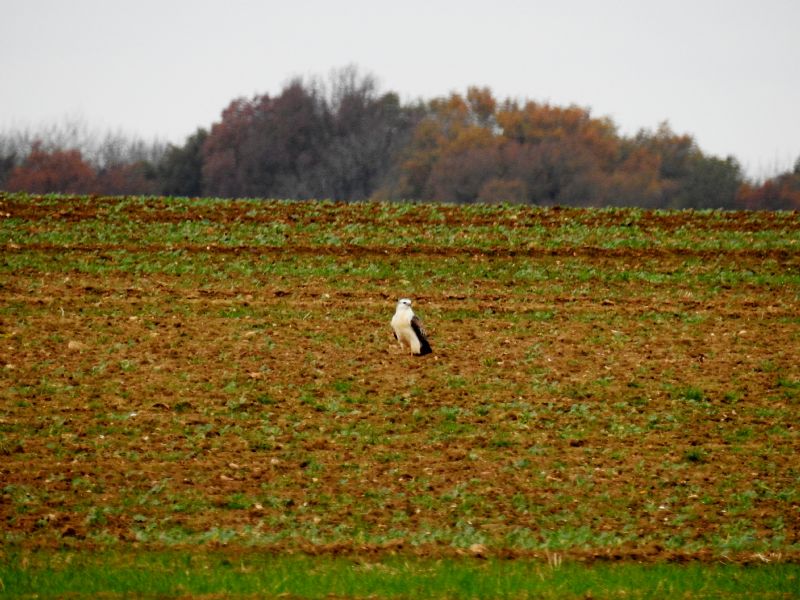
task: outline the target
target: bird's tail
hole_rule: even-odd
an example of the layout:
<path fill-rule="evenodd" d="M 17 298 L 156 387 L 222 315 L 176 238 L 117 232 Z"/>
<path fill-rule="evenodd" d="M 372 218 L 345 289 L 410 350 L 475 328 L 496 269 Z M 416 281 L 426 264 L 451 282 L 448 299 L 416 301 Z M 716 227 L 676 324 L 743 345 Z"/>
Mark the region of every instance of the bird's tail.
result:
<path fill-rule="evenodd" d="M 417 356 L 421 356 L 425 355 L 430 354 L 433 352 L 431 347 L 429 343 L 426 339 L 422 339 L 421 342 L 420 351 L 418 355 L 417 353 Z"/>

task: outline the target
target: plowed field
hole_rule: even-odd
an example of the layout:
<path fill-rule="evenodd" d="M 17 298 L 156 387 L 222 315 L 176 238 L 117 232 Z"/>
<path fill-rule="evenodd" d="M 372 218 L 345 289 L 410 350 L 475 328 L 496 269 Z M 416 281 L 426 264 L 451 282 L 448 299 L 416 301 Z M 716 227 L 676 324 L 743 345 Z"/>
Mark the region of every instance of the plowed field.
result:
<path fill-rule="evenodd" d="M 306 552 L 531 555 L 557 552 L 566 556 L 651 559 L 799 560 L 800 540 L 800 216 L 794 213 L 680 212 L 123 198 L 0 195 L 0 543 L 11 548 L 177 547 L 193 544 Z M 398 297 L 411 297 L 435 352 L 423 358 L 407 355 L 395 344 L 389 324 Z"/>

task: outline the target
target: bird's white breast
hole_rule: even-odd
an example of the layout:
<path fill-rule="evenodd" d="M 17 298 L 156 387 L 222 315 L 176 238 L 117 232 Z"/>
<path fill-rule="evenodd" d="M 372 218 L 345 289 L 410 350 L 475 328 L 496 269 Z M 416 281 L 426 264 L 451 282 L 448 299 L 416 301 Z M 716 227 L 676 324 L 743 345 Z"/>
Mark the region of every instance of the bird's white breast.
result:
<path fill-rule="evenodd" d="M 413 315 L 413 313 L 409 307 L 403 305 L 399 305 L 392 319 L 391 323 L 393 327 L 404 326 L 409 326 Z"/>
<path fill-rule="evenodd" d="M 409 346 L 417 352 L 419 351 L 419 341 L 413 331 L 411 324 L 411 320 L 413 316 L 413 312 L 409 307 L 400 305 L 397 310 L 391 321 L 391 324 L 399 340 Z"/>

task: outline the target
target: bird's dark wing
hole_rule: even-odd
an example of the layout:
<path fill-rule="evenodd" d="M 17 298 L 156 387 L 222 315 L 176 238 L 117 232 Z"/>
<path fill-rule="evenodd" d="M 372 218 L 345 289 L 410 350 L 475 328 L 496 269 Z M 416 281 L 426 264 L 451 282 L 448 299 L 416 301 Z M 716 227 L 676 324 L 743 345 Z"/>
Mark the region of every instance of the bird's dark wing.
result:
<path fill-rule="evenodd" d="M 420 351 L 419 355 L 425 355 L 433 352 L 429 343 L 420 319 L 415 315 L 411 320 L 411 326 L 420 343 Z"/>

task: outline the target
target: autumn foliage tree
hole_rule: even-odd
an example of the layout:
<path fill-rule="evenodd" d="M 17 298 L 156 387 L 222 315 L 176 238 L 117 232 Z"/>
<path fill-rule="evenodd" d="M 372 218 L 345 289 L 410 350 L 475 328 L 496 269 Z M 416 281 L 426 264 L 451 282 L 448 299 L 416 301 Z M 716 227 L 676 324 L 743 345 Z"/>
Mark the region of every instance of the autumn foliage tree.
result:
<path fill-rule="evenodd" d="M 464 203 L 502 201 L 575 204 L 600 201 L 599 189 L 604 174 L 610 170 L 618 153 L 618 144 L 613 125 L 609 121 L 591 118 L 588 111 L 574 107 L 561 108 L 529 102 L 521 105 L 510 100 L 499 106 L 487 88 L 469 88 L 466 97 L 456 94 L 430 102 L 427 116 L 417 127 L 402 161 L 403 176 L 398 192 L 403 197 L 424 197 Z"/>
<path fill-rule="evenodd" d="M 489 180 L 497 178 L 500 174 L 499 142 L 493 130 L 494 102 L 487 90 L 471 88 L 466 99 L 458 94 L 452 94 L 447 98 L 434 100 L 429 103 L 425 116 L 415 128 L 410 141 L 404 150 L 400 166 L 400 176 L 395 194 L 404 198 L 427 198 L 460 202 L 474 201 L 485 183 Z"/>
<path fill-rule="evenodd" d="M 429 102 L 425 118 L 417 125 L 400 161 L 401 174 L 394 196 L 457 202 L 504 202 L 594 206 L 621 205 L 730 208 L 736 205 L 736 192 L 743 179 L 738 164 L 730 158 L 724 160 L 703 155 L 690 136 L 674 134 L 665 123 L 655 132 L 642 131 L 633 138 L 620 137 L 612 120 L 593 117 L 588 110 L 575 106 L 561 107 L 529 101 L 522 103 L 515 101 L 496 102 L 487 88 L 469 88 L 466 97 L 456 94 Z"/>
<path fill-rule="evenodd" d="M 736 159 L 705 155 L 692 136 L 674 132 L 667 123 L 631 136 L 620 135 L 612 119 L 593 116 L 588 108 L 509 99 L 499 101 L 487 87 L 470 87 L 465 92 L 404 104 L 395 92 L 381 93 L 374 78 L 351 66 L 333 72 L 328 81 L 293 79 L 275 95 L 266 94 L 232 100 L 209 130 L 199 129 L 181 145 L 148 146 L 112 135 L 93 143 L 84 126 L 56 128 L 46 146 L 0 135 L 0 186 L 12 190 L 235 197 L 356 200 L 425 200 L 462 203 L 513 203 L 537 205 L 638 206 L 649 208 L 742 208 L 797 209 L 800 205 L 800 160 L 793 170 L 758 184 L 746 180 Z"/>
<path fill-rule="evenodd" d="M 44 150 L 39 142 L 33 144 L 32 150 L 22 164 L 12 169 L 8 175 L 5 188 L 11 191 L 26 191 L 34 193 L 62 192 L 67 193 L 88 193 L 93 191 L 95 183 L 95 173 L 91 166 L 83 160 L 80 152 L 76 150 L 57 150 L 50 152 Z"/>
<path fill-rule="evenodd" d="M 701 151 L 692 136 L 675 134 L 666 123 L 662 123 L 655 132 L 640 131 L 630 143 L 630 147 L 636 152 L 648 154 L 658 162 L 657 176 L 660 192 L 651 198 L 649 205 L 670 208 L 735 208 L 737 191 L 743 180 L 740 165 L 731 157 L 724 159 L 707 156 Z"/>
<path fill-rule="evenodd" d="M 334 74 L 328 94 L 322 85 L 307 84 L 298 79 L 289 83 L 278 96 L 261 95 L 251 99 L 236 99 L 223 111 L 221 121 L 214 124 L 202 147 L 204 192 L 211 195 L 356 200 L 367 198 L 381 185 L 393 164 L 394 155 L 403 144 L 411 123 L 396 94 L 378 95 L 374 81 L 349 68 Z"/>
<path fill-rule="evenodd" d="M 737 206 L 748 209 L 791 210 L 800 210 L 800 158 L 798 158 L 792 171 L 784 173 L 768 179 L 759 185 L 746 183 L 739 188 L 737 199 Z"/>

